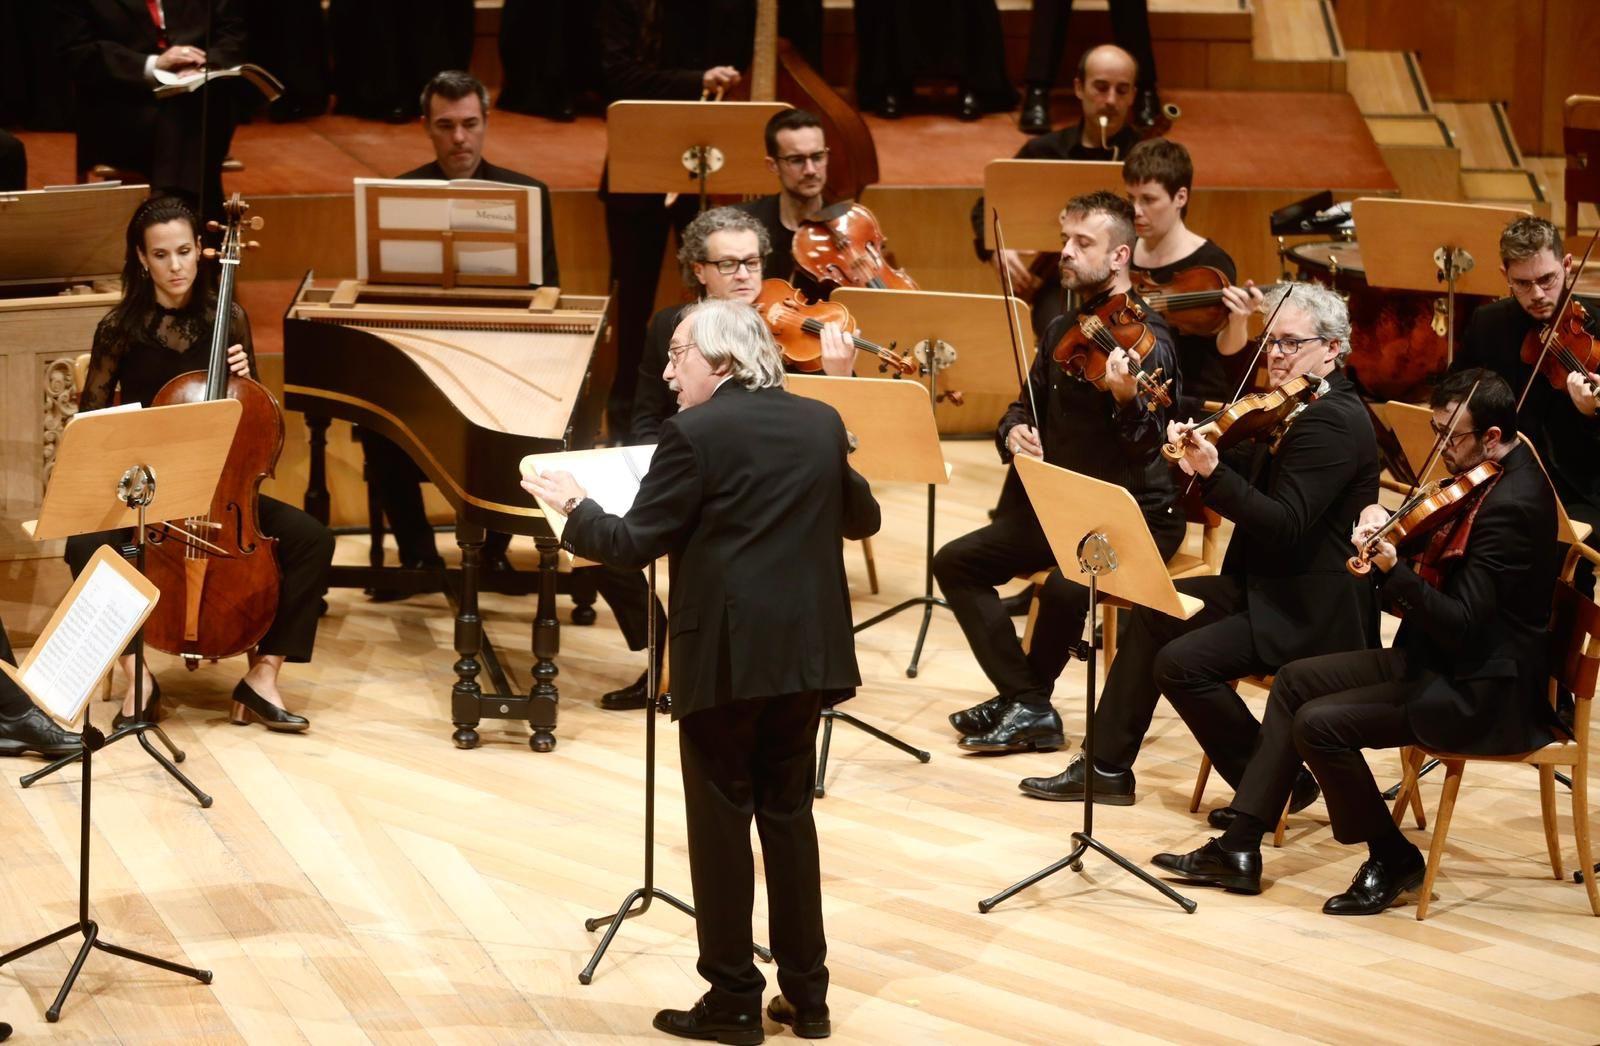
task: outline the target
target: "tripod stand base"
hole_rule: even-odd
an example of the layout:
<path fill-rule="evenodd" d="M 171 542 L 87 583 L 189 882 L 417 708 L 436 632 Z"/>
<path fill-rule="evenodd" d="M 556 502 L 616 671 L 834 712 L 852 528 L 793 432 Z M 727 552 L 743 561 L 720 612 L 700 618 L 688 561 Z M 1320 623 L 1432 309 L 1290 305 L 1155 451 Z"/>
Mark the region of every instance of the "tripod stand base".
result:
<path fill-rule="evenodd" d="M 209 809 L 213 802 L 212 797 L 204 792 L 174 764 L 185 762 L 186 754 L 176 746 L 159 726 L 153 723 L 136 722 L 124 726 L 107 737 L 104 744 L 109 745 L 128 736 L 135 736 L 146 753 L 193 796 L 201 807 Z M 59 758 L 38 770 L 19 778 L 20 787 L 27 788 L 36 782 L 82 759 L 82 751 Z M 153 732 L 171 755 L 170 760 L 151 744 L 146 734 Z"/>
<path fill-rule="evenodd" d="M 925 764 L 931 760 L 931 753 L 919 749 L 847 713 L 830 708 L 822 710 L 823 734 L 813 794 L 815 798 L 823 798 L 825 794 L 825 778 L 834 720 L 840 720 L 856 727 L 880 741 L 895 747 Z"/>
<path fill-rule="evenodd" d="M 121 957 L 193 978 L 203 984 L 210 984 L 214 978 L 211 971 L 189 967 L 115 945 L 98 938 L 98 923 L 91 920 L 83 923 L 75 923 L 12 951 L 0 956 L 0 967 L 35 951 L 80 932 L 84 935 L 84 940 L 53 1003 L 46 1011 L 46 1020 L 51 1023 L 57 1022 L 66 999 L 91 950 L 96 949 Z"/>
<path fill-rule="evenodd" d="M 649 909 L 653 900 L 660 899 L 692 918 L 696 917 L 693 907 L 663 890 L 651 886 L 636 889 L 629 893 L 615 914 L 587 919 L 584 927 L 591 932 L 606 926 L 606 932 L 589 961 L 579 975 L 580 984 L 589 985 L 599 962 L 624 920 L 643 914 Z M 772 962 L 771 951 L 759 945 L 752 945 L 753 951 L 762 961 Z"/>
<path fill-rule="evenodd" d="M 907 678 L 917 678 L 920 658 L 931 622 L 933 607 L 949 607 L 947 600 L 928 594 L 910 598 L 893 607 L 878 614 L 855 626 L 853 632 L 858 633 L 906 610 L 919 606 L 923 608 L 923 618 L 911 658 L 906 671 Z"/>
<path fill-rule="evenodd" d="M 1075 871 L 1082 871 L 1082 858 L 1087 851 L 1092 849 L 1110 860 L 1124 871 L 1135 876 L 1179 906 L 1187 913 L 1194 913 L 1198 904 L 1178 893 L 1167 884 L 1157 879 L 1090 835 L 1083 832 L 1073 832 L 1072 838 L 1076 844 L 1073 850 L 1064 858 L 978 903 L 979 912 L 985 914 L 1013 895 L 1068 867 Z"/>

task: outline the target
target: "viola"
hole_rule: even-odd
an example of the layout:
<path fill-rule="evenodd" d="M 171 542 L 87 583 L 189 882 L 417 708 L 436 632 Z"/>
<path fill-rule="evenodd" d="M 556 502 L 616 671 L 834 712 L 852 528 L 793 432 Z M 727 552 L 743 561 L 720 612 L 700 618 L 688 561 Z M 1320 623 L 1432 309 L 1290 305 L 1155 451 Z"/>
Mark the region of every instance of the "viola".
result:
<path fill-rule="evenodd" d="M 146 574 L 162 595 L 145 628 L 145 640 L 157 649 L 183 657 L 191 670 L 202 660 L 229 657 L 253 649 L 271 625 L 278 606 L 280 575 L 276 554 L 277 540 L 261 533 L 258 510 L 259 484 L 273 472 L 283 444 L 284 422 L 276 398 L 255 380 L 230 374 L 227 359 L 235 275 L 245 243 L 241 238 L 242 227 L 261 228 L 261 218 L 245 219 L 246 205 L 236 192 L 225 206 L 228 219 L 219 250 L 205 252 L 222 263 L 207 370 L 177 375 L 158 392 L 151 406 L 231 398 L 242 402 L 240 422 L 207 516 L 182 520 L 177 528 L 167 525 L 152 527 L 146 555 Z M 200 541 L 186 541 L 185 534 L 195 535 Z"/>
<path fill-rule="evenodd" d="M 913 290 L 920 289 L 910 276 L 890 262 L 883 233 L 874 214 L 861 203 L 850 202 L 825 209 L 817 218 L 804 221 L 794 232 L 792 250 L 795 264 L 827 288 L 843 286 Z"/>
<path fill-rule="evenodd" d="M 1380 541 L 1387 540 L 1398 549 L 1405 543 L 1427 535 L 1454 519 L 1462 510 L 1475 501 L 1474 493 L 1485 488 L 1501 473 L 1501 466 L 1495 461 L 1485 461 L 1463 473 L 1432 482 L 1420 488 L 1372 535 L 1359 547 L 1356 554 L 1347 560 L 1347 568 L 1352 575 L 1363 576 L 1371 571 L 1371 558 L 1376 555 Z"/>
<path fill-rule="evenodd" d="M 785 362 L 803 372 L 818 372 L 822 370 L 820 338 L 825 322 L 837 322 L 857 351 L 870 353 L 879 358 L 880 372 L 894 371 L 896 376 L 918 373 L 919 365 L 914 360 L 849 332 L 856 326 L 844 305 L 828 302 L 808 302 L 800 292 L 786 281 L 774 278 L 763 281 L 760 295 L 752 304 L 764 319 L 782 351 Z"/>
<path fill-rule="evenodd" d="M 1110 352 L 1120 349 L 1135 354 L 1142 360 L 1155 345 L 1155 335 L 1144 322 L 1145 310 L 1124 292 L 1111 296 L 1091 312 L 1079 316 L 1076 324 L 1069 325 L 1052 350 L 1052 358 L 1069 375 L 1104 389 Z M 1172 379 L 1162 380 L 1160 367 L 1151 373 L 1136 365 L 1130 372 L 1140 390 L 1148 396 L 1145 406 L 1149 410 L 1172 405 L 1168 389 Z"/>
<path fill-rule="evenodd" d="M 1581 374 L 1594 392 L 1600 393 L 1600 389 L 1587 375 L 1600 369 L 1600 347 L 1587 330 L 1590 314 L 1576 298 L 1569 298 L 1565 310 L 1559 310 L 1553 318 L 1554 322 L 1527 332 L 1521 348 L 1521 362 L 1537 366 L 1555 389 L 1565 390 L 1569 373 Z"/>
<path fill-rule="evenodd" d="M 1156 282 L 1147 271 L 1134 271 L 1130 273 L 1133 284 L 1150 309 L 1162 315 L 1173 330 L 1186 334 L 1213 336 L 1220 332 L 1228 321 L 1229 311 L 1223 301 L 1223 291 L 1231 284 L 1221 271 L 1209 266 L 1195 266 L 1175 272 L 1169 282 Z"/>
<path fill-rule="evenodd" d="M 1198 422 L 1184 434 L 1182 441 L 1163 445 L 1162 453 L 1171 462 L 1182 460 L 1187 445 L 1202 439 L 1213 443 L 1219 452 L 1239 443 L 1265 436 L 1275 436 L 1302 410 L 1321 395 L 1324 384 L 1301 374 L 1273 390 L 1247 395 Z"/>

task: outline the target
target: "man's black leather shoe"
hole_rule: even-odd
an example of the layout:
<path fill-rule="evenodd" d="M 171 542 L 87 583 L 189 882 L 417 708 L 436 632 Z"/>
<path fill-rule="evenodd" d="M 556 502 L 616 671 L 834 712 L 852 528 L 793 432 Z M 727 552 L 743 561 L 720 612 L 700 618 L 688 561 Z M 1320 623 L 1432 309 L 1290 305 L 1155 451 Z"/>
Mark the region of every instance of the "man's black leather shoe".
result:
<path fill-rule="evenodd" d="M 1154 87 L 1140 90 L 1132 112 L 1132 121 L 1137 128 L 1147 130 L 1156 126 L 1163 114 L 1162 106 L 1159 96 Z"/>
<path fill-rule="evenodd" d="M 997 695 L 988 700 L 972 707 L 950 714 L 948 720 L 957 733 L 963 737 L 985 734 L 997 724 L 1007 707 L 1012 703 L 1010 699 Z"/>
<path fill-rule="evenodd" d="M 1051 751 L 1066 744 L 1062 723 L 1054 709 L 1048 706 L 1039 708 L 1019 703 L 1014 703 L 1006 709 L 992 728 L 985 733 L 963 737 L 958 746 L 965 750 L 982 753 L 1002 753 L 1018 751 Z"/>
<path fill-rule="evenodd" d="M 56 758 L 77 753 L 81 747 L 81 735 L 64 730 L 38 708 L 30 707 L 18 716 L 0 715 L 0 756 L 19 756 L 27 752 L 34 752 L 48 758 Z"/>
<path fill-rule="evenodd" d="M 1314 803 L 1320 796 L 1320 788 L 1314 776 L 1308 769 L 1302 768 L 1294 784 L 1288 806 L 1288 813 L 1299 813 Z M 1211 810 L 1207 818 L 1209 826 L 1221 831 L 1226 831 L 1237 817 L 1237 811 L 1231 805 Z"/>
<path fill-rule="evenodd" d="M 780 994 L 772 999 L 767 1009 L 768 1017 L 780 1024 L 791 1026 L 794 1032 L 798 1037 L 811 1039 L 826 1038 L 831 1035 L 831 1023 L 828 1009 L 825 1005 L 818 1009 L 800 1013 L 786 997 Z"/>
<path fill-rule="evenodd" d="M 652 1023 L 656 1029 L 680 1037 L 703 1040 L 712 1040 L 732 1046 L 757 1046 L 765 1041 L 760 1010 L 744 1013 L 736 1013 L 717 1011 L 710 1008 L 702 998 L 688 1011 L 664 1009 L 656 1014 Z"/>
<path fill-rule="evenodd" d="M 1357 916 L 1378 914 L 1395 904 L 1405 893 L 1417 890 L 1422 884 L 1426 868 L 1420 852 L 1413 850 L 1413 860 L 1393 870 L 1376 859 L 1369 859 L 1361 865 L 1346 892 L 1327 899 L 1322 910 L 1325 914 Z"/>
<path fill-rule="evenodd" d="M 902 104 L 898 93 L 894 91 L 888 91 L 883 97 L 877 111 L 878 115 L 885 119 L 898 119 L 902 114 Z"/>
<path fill-rule="evenodd" d="M 649 701 L 648 684 L 648 673 L 644 673 L 632 685 L 603 694 L 599 702 L 601 709 L 614 711 L 643 709 Z"/>
<path fill-rule="evenodd" d="M 983 114 L 983 108 L 976 93 L 970 90 L 963 92 L 958 116 L 960 120 L 968 122 L 978 120 Z"/>
<path fill-rule="evenodd" d="M 1052 777 L 1038 777 L 1024 778 L 1019 784 L 1019 790 L 1031 797 L 1055 801 L 1084 801 L 1084 772 L 1087 761 L 1080 752 L 1062 772 Z M 1135 797 L 1135 776 L 1131 770 L 1109 773 L 1096 769 L 1094 791 L 1096 804 L 1120 806 L 1134 805 Z"/>
<path fill-rule="evenodd" d="M 1030 85 L 1027 89 L 1020 116 L 1019 129 L 1025 133 L 1035 135 L 1048 133 L 1051 129 L 1050 112 L 1050 94 L 1047 88 Z"/>
<path fill-rule="evenodd" d="M 1199 849 L 1186 854 L 1159 853 L 1152 858 L 1152 863 L 1158 867 L 1196 883 L 1216 885 L 1232 892 L 1257 894 L 1261 892 L 1261 855 L 1259 851 L 1235 852 L 1223 850 L 1213 838 Z"/>

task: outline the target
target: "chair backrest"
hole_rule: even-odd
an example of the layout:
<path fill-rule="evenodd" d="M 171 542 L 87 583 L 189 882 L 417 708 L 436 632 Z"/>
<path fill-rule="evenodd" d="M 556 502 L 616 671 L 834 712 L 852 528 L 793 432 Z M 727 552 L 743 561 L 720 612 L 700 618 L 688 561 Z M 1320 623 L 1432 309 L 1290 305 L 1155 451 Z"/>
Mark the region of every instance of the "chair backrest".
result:
<path fill-rule="evenodd" d="M 1566 99 L 1564 110 L 1563 139 L 1566 162 L 1563 191 L 1566 205 L 1565 230 L 1570 234 L 1578 228 L 1577 211 L 1579 203 L 1600 204 L 1600 96 L 1574 95 Z"/>
<path fill-rule="evenodd" d="M 1559 581 L 1556 587 L 1549 630 L 1549 649 L 1551 676 L 1555 682 L 1569 690 L 1581 707 L 1594 698 L 1597 680 L 1600 676 L 1600 607 L 1577 591 L 1569 581 Z"/>

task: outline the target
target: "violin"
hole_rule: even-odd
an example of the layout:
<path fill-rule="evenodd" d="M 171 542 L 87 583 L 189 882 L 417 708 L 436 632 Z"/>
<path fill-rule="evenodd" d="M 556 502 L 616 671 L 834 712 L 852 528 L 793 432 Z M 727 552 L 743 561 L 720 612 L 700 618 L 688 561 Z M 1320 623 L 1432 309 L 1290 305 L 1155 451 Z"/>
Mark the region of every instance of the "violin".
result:
<path fill-rule="evenodd" d="M 765 321 L 782 351 L 785 362 L 801 372 L 818 372 L 822 370 L 820 338 L 825 322 L 837 322 L 857 351 L 870 353 L 878 357 L 881 372 L 894 371 L 894 376 L 919 373 L 919 364 L 906 356 L 850 333 L 856 326 L 844 305 L 828 302 L 808 302 L 798 290 L 784 280 L 774 278 L 763 281 L 760 295 L 752 304 Z"/>
<path fill-rule="evenodd" d="M 1176 462 L 1183 458 L 1186 446 L 1200 439 L 1212 442 L 1219 452 L 1241 442 L 1275 434 L 1288 425 L 1299 412 L 1320 396 L 1326 385 L 1301 374 L 1273 390 L 1247 395 L 1197 423 L 1185 433 L 1181 442 L 1163 444 L 1162 453 L 1169 461 Z"/>
<path fill-rule="evenodd" d="M 860 203 L 852 202 L 825 209 L 818 217 L 801 223 L 793 234 L 792 253 L 796 265 L 826 287 L 847 286 L 883 289 L 917 290 L 919 286 L 904 271 L 894 266 L 887 258 L 886 240 L 876 218 L 870 210 Z"/>
<path fill-rule="evenodd" d="M 277 540 L 261 533 L 258 511 L 259 486 L 274 470 L 285 438 L 282 414 L 276 398 L 255 380 L 230 374 L 227 362 L 235 274 L 243 248 L 258 246 L 241 240 L 241 228 L 261 229 L 260 217 L 245 219 L 247 206 L 236 192 L 224 207 L 228 220 L 219 249 L 204 252 L 222 264 L 207 371 L 178 375 L 155 395 L 152 406 L 232 398 L 242 402 L 240 422 L 207 516 L 183 520 L 180 527 L 152 525 L 146 560 L 146 574 L 162 594 L 144 630 L 146 642 L 164 652 L 181 656 L 192 671 L 200 660 L 230 657 L 254 648 L 273 622 L 279 598 L 280 574 L 276 554 Z"/>
<path fill-rule="evenodd" d="M 1132 283 L 1150 309 L 1162 315 L 1173 330 L 1185 334 L 1215 336 L 1227 325 L 1229 311 L 1223 301 L 1223 291 L 1231 284 L 1221 271 L 1209 266 L 1194 266 L 1176 272 L 1169 281 L 1162 283 L 1155 281 L 1148 272 L 1135 270 L 1130 273 Z"/>
<path fill-rule="evenodd" d="M 1521 362 L 1537 366 L 1555 389 L 1565 390 L 1569 373 L 1581 374 L 1592 391 L 1600 395 L 1600 389 L 1588 375 L 1600 369 L 1600 347 L 1586 329 L 1591 315 L 1576 298 L 1570 298 L 1564 310 L 1558 310 L 1551 323 L 1529 331 L 1524 339 L 1521 351 Z"/>
<path fill-rule="evenodd" d="M 1078 317 L 1076 324 L 1069 325 L 1052 350 L 1052 358 L 1069 375 L 1104 389 L 1110 352 L 1120 349 L 1138 355 L 1142 360 L 1155 345 L 1155 334 L 1144 322 L 1145 310 L 1125 293 L 1113 295 L 1091 312 Z M 1147 395 L 1146 410 L 1172 405 L 1168 388 L 1172 379 L 1162 380 L 1160 367 L 1151 373 L 1138 366 L 1130 371 L 1140 390 Z"/>
<path fill-rule="evenodd" d="M 1350 573 L 1356 576 L 1364 576 L 1371 571 L 1371 560 L 1377 553 L 1380 542 L 1387 540 L 1398 549 L 1406 542 L 1426 535 L 1454 519 L 1466 507 L 1475 501 L 1474 493 L 1486 489 L 1501 473 L 1501 466 L 1495 461 L 1485 461 L 1463 473 L 1432 482 L 1420 488 L 1372 535 L 1359 547 L 1356 554 L 1348 559 L 1346 565 Z"/>

